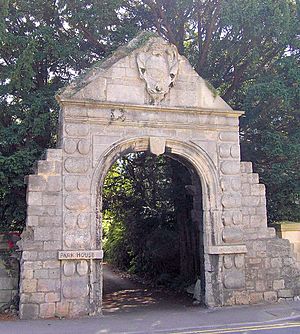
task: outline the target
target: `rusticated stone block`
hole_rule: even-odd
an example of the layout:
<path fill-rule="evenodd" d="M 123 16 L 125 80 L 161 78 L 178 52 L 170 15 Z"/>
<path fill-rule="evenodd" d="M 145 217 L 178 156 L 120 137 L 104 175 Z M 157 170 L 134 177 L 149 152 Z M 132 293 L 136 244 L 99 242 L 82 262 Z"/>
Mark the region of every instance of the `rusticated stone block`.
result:
<path fill-rule="evenodd" d="M 56 292 L 59 288 L 60 284 L 59 280 L 49 279 L 39 279 L 37 285 L 37 291 L 42 292 Z"/>
<path fill-rule="evenodd" d="M 284 289 L 285 285 L 284 279 L 279 279 L 281 280 L 274 280 L 273 285 L 273 289 L 275 290 Z"/>
<path fill-rule="evenodd" d="M 65 228 L 69 230 L 73 230 L 76 229 L 77 221 L 78 214 L 73 212 L 71 213 L 67 213 L 65 216 L 64 220 L 64 224 Z"/>
<path fill-rule="evenodd" d="M 243 239 L 243 234 L 241 229 L 236 227 L 225 227 L 223 231 L 222 237 L 224 242 L 227 243 L 241 243 Z"/>
<path fill-rule="evenodd" d="M 281 289 L 283 290 L 279 290 L 278 293 L 278 297 L 281 298 L 292 298 L 294 295 L 292 290 L 288 289 Z"/>
<path fill-rule="evenodd" d="M 75 158 L 67 158 L 65 161 L 64 165 L 67 172 L 72 173 L 86 173 L 88 169 L 90 161 L 84 158 L 78 158 L 73 157 Z"/>
<path fill-rule="evenodd" d="M 89 227 L 90 223 L 90 213 L 80 213 L 78 216 L 77 220 L 77 224 L 79 228 L 84 229 L 88 227 Z"/>
<path fill-rule="evenodd" d="M 31 293 L 29 298 L 29 302 L 34 303 L 41 304 L 39 303 L 44 303 L 45 299 L 45 294 L 40 292 L 35 292 L 37 293 Z"/>
<path fill-rule="evenodd" d="M 30 175 L 26 177 L 26 182 L 28 191 L 39 192 L 41 192 L 45 190 L 46 188 L 47 182 L 45 178 L 43 176 L 39 175 Z"/>
<path fill-rule="evenodd" d="M 69 314 L 69 302 L 57 302 L 56 305 L 56 309 L 55 316 L 56 316 L 60 318 L 67 317 Z"/>
<path fill-rule="evenodd" d="M 86 260 L 82 260 L 78 262 L 76 266 L 77 273 L 81 276 L 83 276 L 87 274 L 88 272 L 88 264 Z"/>
<path fill-rule="evenodd" d="M 274 268 L 281 268 L 282 266 L 282 259 L 278 257 L 279 258 L 272 258 L 271 261 L 271 267 Z"/>
<path fill-rule="evenodd" d="M 57 251 L 42 251 L 38 253 L 38 259 L 43 261 L 47 260 L 56 259 L 57 257 Z"/>
<path fill-rule="evenodd" d="M 251 174 L 253 170 L 252 166 L 252 162 L 241 162 L 241 173 Z"/>
<path fill-rule="evenodd" d="M 223 174 L 228 175 L 238 175 L 240 172 L 240 166 L 239 162 L 235 161 L 223 161 L 221 164 L 221 170 Z"/>
<path fill-rule="evenodd" d="M 63 282 L 63 293 L 64 297 L 70 299 L 74 299 L 87 296 L 88 292 L 88 283 L 85 277 L 74 277 L 71 279 L 69 279 Z"/>
<path fill-rule="evenodd" d="M 85 155 L 89 153 L 90 149 L 90 143 L 89 141 L 85 139 L 82 139 L 78 142 L 77 147 L 79 152 L 83 155 Z"/>
<path fill-rule="evenodd" d="M 66 133 L 71 136 L 79 137 L 83 137 L 88 135 L 89 131 L 89 126 L 85 124 L 67 124 L 65 127 Z"/>
<path fill-rule="evenodd" d="M 255 292 L 254 293 L 250 293 L 249 298 L 250 296 L 250 304 L 255 304 L 263 302 L 264 298 L 263 293 L 259 293 Z"/>
<path fill-rule="evenodd" d="M 28 250 L 27 252 L 27 250 L 22 252 L 22 259 L 25 261 L 32 261 L 37 260 L 38 255 L 37 251 L 32 251 Z"/>
<path fill-rule="evenodd" d="M 42 267 L 44 268 L 53 269 L 60 268 L 61 264 L 61 261 L 57 260 L 46 260 L 48 261 L 43 261 L 42 263 Z"/>
<path fill-rule="evenodd" d="M 62 149 L 55 148 L 57 149 L 47 149 L 46 152 L 46 160 L 51 161 L 61 161 L 62 159 Z"/>
<path fill-rule="evenodd" d="M 61 204 L 61 194 L 57 193 L 46 193 L 42 195 L 42 201 L 43 205 L 48 206 L 54 206 L 59 207 Z"/>
<path fill-rule="evenodd" d="M 54 228 L 51 226 L 47 227 L 36 227 L 34 231 L 34 240 L 40 241 L 51 240 L 57 240 L 57 241 L 61 240 L 61 229 L 57 228 Z"/>
<path fill-rule="evenodd" d="M 243 292 L 236 292 L 234 293 L 235 297 L 236 304 L 239 305 L 247 305 L 251 302 L 250 301 L 249 293 L 245 291 L 241 291 Z"/>
<path fill-rule="evenodd" d="M 39 161 L 38 162 L 38 174 L 41 175 L 56 175 L 61 173 L 61 163 L 57 161 L 47 161 L 41 160 Z"/>
<path fill-rule="evenodd" d="M 233 267 L 233 259 L 232 255 L 224 255 L 223 260 L 224 267 L 227 269 L 229 269 Z"/>
<path fill-rule="evenodd" d="M 255 283 L 255 290 L 258 292 L 262 292 L 266 290 L 265 282 L 264 281 L 260 281 L 258 279 Z"/>
<path fill-rule="evenodd" d="M 75 273 L 75 265 L 74 261 L 66 261 L 63 266 L 64 275 L 68 277 L 73 276 Z"/>
<path fill-rule="evenodd" d="M 277 292 L 271 291 L 266 291 L 268 292 L 264 292 L 264 300 L 268 302 L 276 302 L 277 300 Z"/>
<path fill-rule="evenodd" d="M 40 304 L 40 312 L 39 316 L 42 318 L 51 318 L 55 316 L 55 303 L 54 303 L 46 302 L 48 303 Z"/>
<path fill-rule="evenodd" d="M 45 296 L 45 302 L 48 303 L 52 303 L 60 301 L 60 293 L 50 292 L 51 293 L 46 293 Z"/>
<path fill-rule="evenodd" d="M 219 147 L 219 153 L 221 158 L 229 158 L 230 156 L 230 152 L 231 144 L 221 144 Z"/>
<path fill-rule="evenodd" d="M 260 197 L 256 196 L 246 196 L 242 197 L 242 205 L 246 207 L 258 207 L 260 204 Z"/>
<path fill-rule="evenodd" d="M 27 194 L 26 199 L 27 205 L 30 205 L 39 206 L 43 204 L 42 201 L 42 196 L 40 192 L 34 192 L 29 191 Z"/>
<path fill-rule="evenodd" d="M 69 154 L 73 154 L 76 150 L 77 146 L 77 142 L 73 139 L 68 138 L 64 140 L 64 151 Z"/>
<path fill-rule="evenodd" d="M 27 304 L 21 304 L 20 307 L 20 318 L 24 320 L 37 319 L 39 316 L 39 305 L 26 303 Z"/>
<path fill-rule="evenodd" d="M 241 198 L 240 194 L 236 193 L 234 194 L 223 195 L 222 200 L 222 204 L 224 208 L 239 208 L 241 205 Z"/>
<path fill-rule="evenodd" d="M 34 278 L 38 278 L 36 279 L 43 278 L 49 278 L 48 271 L 47 269 L 38 269 L 34 271 Z"/>
<path fill-rule="evenodd" d="M 238 269 L 244 268 L 245 264 L 245 258 L 244 254 L 238 254 L 236 255 L 235 255 L 234 259 L 235 267 Z"/>
<path fill-rule="evenodd" d="M 240 158 L 240 146 L 238 145 L 232 145 L 230 151 L 231 157 L 236 158 Z"/>
<path fill-rule="evenodd" d="M 78 178 L 77 176 L 69 175 L 71 176 L 67 175 L 69 176 L 65 176 L 64 181 L 64 187 L 66 191 L 71 192 L 75 190 L 77 190 L 77 182 Z"/>
<path fill-rule="evenodd" d="M 61 247 L 61 242 L 59 241 L 45 241 L 44 243 L 44 247 L 43 247 L 45 251 L 50 250 L 59 250 Z"/>
<path fill-rule="evenodd" d="M 29 226 L 37 226 L 39 222 L 39 217 L 37 216 L 27 216 L 26 221 L 26 225 Z"/>
<path fill-rule="evenodd" d="M 61 270 L 59 269 L 49 269 L 49 278 L 58 279 L 60 279 L 61 275 Z"/>
<path fill-rule="evenodd" d="M 47 191 L 50 192 L 60 192 L 62 187 L 62 185 L 61 176 L 48 176 L 47 181 Z"/>
<path fill-rule="evenodd" d="M 25 293 L 29 293 L 36 292 L 37 290 L 37 280 L 35 279 L 23 279 L 22 282 L 21 287 L 21 291 Z"/>
<path fill-rule="evenodd" d="M 235 132 L 231 132 L 227 131 L 229 132 L 221 132 L 219 135 L 219 139 L 222 141 L 236 142 L 238 141 L 238 137 Z"/>
<path fill-rule="evenodd" d="M 69 210 L 73 210 L 80 211 L 84 210 L 88 207 L 89 203 L 89 197 L 88 197 L 84 195 L 73 194 L 68 196 L 67 196 L 65 200 L 65 205 Z"/>
<path fill-rule="evenodd" d="M 79 191 L 84 192 L 88 191 L 90 188 L 90 180 L 88 178 L 84 177 L 79 177 L 78 180 L 77 187 Z"/>
<path fill-rule="evenodd" d="M 232 177 L 231 180 L 231 189 L 234 191 L 240 191 L 241 187 L 241 179 L 238 177 Z"/>
<path fill-rule="evenodd" d="M 64 236 L 65 245 L 70 249 L 87 249 L 90 244 L 91 239 L 89 230 L 81 229 L 76 230 L 78 231 L 74 230 L 69 232 L 69 234 Z"/>
<path fill-rule="evenodd" d="M 245 273 L 242 271 L 234 269 L 232 269 L 226 271 L 224 277 L 224 284 L 225 288 L 230 289 L 240 289 L 245 287 Z"/>

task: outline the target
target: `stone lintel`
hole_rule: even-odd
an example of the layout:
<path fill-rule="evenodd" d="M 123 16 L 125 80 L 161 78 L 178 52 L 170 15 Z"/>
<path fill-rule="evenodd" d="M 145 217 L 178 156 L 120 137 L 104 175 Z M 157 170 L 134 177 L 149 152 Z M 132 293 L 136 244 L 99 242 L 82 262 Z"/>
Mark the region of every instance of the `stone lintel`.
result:
<path fill-rule="evenodd" d="M 71 251 L 58 251 L 58 259 L 61 260 L 75 260 L 88 259 L 86 260 L 92 259 L 96 259 L 100 260 L 103 259 L 103 250 L 79 250 L 75 251 L 69 250 Z"/>
<path fill-rule="evenodd" d="M 63 106 L 81 106 L 89 108 L 112 109 L 122 109 L 142 111 L 168 112 L 187 113 L 193 113 L 209 115 L 220 116 L 235 117 L 239 117 L 245 113 L 244 111 L 239 111 L 230 109 L 218 110 L 204 108 L 184 107 L 171 107 L 152 105 L 142 105 L 126 103 L 116 103 L 100 101 L 92 100 L 85 100 L 67 99 L 59 97 L 58 102 Z"/>
<path fill-rule="evenodd" d="M 215 255 L 220 254 L 238 254 L 247 253 L 247 249 L 246 245 L 224 245 L 220 246 L 209 246 L 208 249 L 207 253 L 212 255 L 215 254 Z"/>

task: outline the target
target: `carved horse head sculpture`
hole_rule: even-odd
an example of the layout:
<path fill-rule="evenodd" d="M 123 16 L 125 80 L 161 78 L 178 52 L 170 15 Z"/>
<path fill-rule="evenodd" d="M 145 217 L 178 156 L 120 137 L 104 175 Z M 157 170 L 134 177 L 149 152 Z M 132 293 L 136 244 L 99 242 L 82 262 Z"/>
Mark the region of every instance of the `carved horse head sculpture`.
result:
<path fill-rule="evenodd" d="M 152 102 L 156 105 L 160 103 L 173 85 L 178 73 L 178 53 L 176 47 L 167 43 L 158 42 L 151 44 L 147 51 L 141 52 L 137 55 L 137 63 L 140 75 L 140 76 L 146 83 L 147 90 L 153 101 Z"/>

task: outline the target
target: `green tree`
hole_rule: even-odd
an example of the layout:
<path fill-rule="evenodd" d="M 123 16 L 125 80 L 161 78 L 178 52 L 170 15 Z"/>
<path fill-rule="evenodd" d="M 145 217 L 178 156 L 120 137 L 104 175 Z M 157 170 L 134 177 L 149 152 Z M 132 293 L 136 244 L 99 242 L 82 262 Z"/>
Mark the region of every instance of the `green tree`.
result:
<path fill-rule="evenodd" d="M 300 196 L 300 115 L 299 109 L 300 93 L 300 68 L 296 55 L 290 55 L 277 61 L 272 71 L 266 71 L 253 85 L 249 86 L 244 103 L 247 114 L 242 120 L 242 156 L 249 160 L 253 161 L 262 180 L 267 186 L 268 211 L 270 221 L 288 220 L 295 221 L 300 220 L 300 212 L 299 208 Z"/>
<path fill-rule="evenodd" d="M 23 227 L 25 214 L 25 188 L 23 182 L 24 175 L 28 174 L 33 163 L 41 154 L 44 149 L 55 145 L 58 107 L 54 98 L 56 91 L 96 61 L 108 55 L 117 47 L 130 39 L 141 29 L 154 30 L 178 46 L 180 52 L 187 56 L 199 74 L 212 83 L 232 107 L 246 110 L 246 117 L 241 121 L 243 156 L 246 161 L 254 158 L 255 169 L 259 171 L 268 188 L 268 209 L 272 220 L 281 218 L 286 215 L 299 219 L 299 188 L 296 157 L 292 154 L 298 148 L 296 131 L 298 106 L 296 92 L 299 88 L 299 73 L 295 70 L 299 65 L 299 0 L 289 0 L 207 0 L 203 1 L 189 0 L 96 0 L 38 0 L 33 2 L 29 0 L 1 0 L 0 7 L 0 225 L 8 227 Z M 294 162 L 290 164 L 290 158 L 281 159 L 281 163 L 276 165 L 276 173 L 271 172 L 265 161 L 275 161 L 279 146 Z M 285 106 L 274 104 L 275 85 L 278 80 L 283 84 Z M 287 132 L 271 124 L 276 117 L 284 123 L 288 118 L 290 126 Z M 285 182 L 287 170 L 295 182 Z M 262 119 L 266 126 L 260 127 Z M 285 202 L 286 193 L 290 199 Z M 264 149 L 257 149 L 261 144 Z"/>
<path fill-rule="evenodd" d="M 25 211 L 26 210 L 24 176 L 30 174 L 32 166 L 46 148 L 52 147 L 56 144 L 57 129 L 58 107 L 54 97 L 59 88 L 67 84 L 71 78 L 81 72 L 99 58 L 106 56 L 115 48 L 137 32 L 127 16 L 117 14 L 123 1 L 66 1 L 38 0 L 33 2 L 29 0 L 2 0 L 0 4 L 0 186 L 0 227 L 16 229 L 24 227 Z"/>
<path fill-rule="evenodd" d="M 133 6 L 132 12 L 141 18 L 141 26 L 154 30 L 178 46 L 180 53 L 185 54 L 200 75 L 212 83 L 221 95 L 233 108 L 245 110 L 247 114 L 241 120 L 241 134 L 242 156 L 245 161 L 254 161 L 254 169 L 259 172 L 262 180 L 267 185 L 267 191 L 269 220 L 289 219 L 300 220 L 299 199 L 300 195 L 299 172 L 299 65 L 300 2 L 292 0 L 253 0 L 249 1 L 237 0 L 209 0 L 203 1 L 183 0 L 143 0 Z"/>

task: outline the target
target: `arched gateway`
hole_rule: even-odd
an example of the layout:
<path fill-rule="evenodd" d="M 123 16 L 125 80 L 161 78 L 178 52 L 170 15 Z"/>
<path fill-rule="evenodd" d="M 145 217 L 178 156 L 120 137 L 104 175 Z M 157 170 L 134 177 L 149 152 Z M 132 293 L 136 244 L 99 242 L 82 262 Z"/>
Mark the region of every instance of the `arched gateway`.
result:
<path fill-rule="evenodd" d="M 255 303 L 293 297 L 300 294 L 299 272 L 289 242 L 275 237 L 274 229 L 267 228 L 264 186 L 259 183 L 257 174 L 252 173 L 251 163 L 240 163 L 240 156 L 238 118 L 242 113 L 231 109 L 192 68 L 186 59 L 178 54 L 176 48 L 157 36 L 146 33 L 142 33 L 128 44 L 115 52 L 113 56 L 95 66 L 83 76 L 59 93 L 57 99 L 61 106 L 59 148 L 47 150 L 45 160 L 38 161 L 36 174 L 27 177 L 27 215 L 26 228 L 22 235 L 22 249 L 20 295 L 20 318 L 70 317 L 101 312 L 102 288 L 101 211 L 101 190 L 106 173 L 118 157 L 131 152 L 149 151 L 156 155 L 166 154 L 191 166 L 201 180 L 203 211 L 203 217 L 197 217 L 200 211 L 195 210 L 195 219 L 203 222 L 204 299 L 207 306 L 216 306 Z"/>

